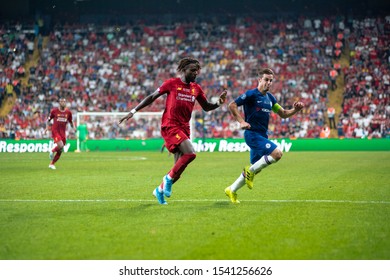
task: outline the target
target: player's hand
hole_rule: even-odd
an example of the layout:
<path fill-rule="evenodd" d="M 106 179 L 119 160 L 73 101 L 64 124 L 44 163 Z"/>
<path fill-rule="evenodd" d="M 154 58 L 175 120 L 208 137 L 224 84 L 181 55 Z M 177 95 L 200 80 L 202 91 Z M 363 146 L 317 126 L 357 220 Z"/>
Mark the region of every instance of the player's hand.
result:
<path fill-rule="evenodd" d="M 294 108 L 297 112 L 303 109 L 304 108 L 304 104 L 302 102 L 298 101 L 296 102 L 294 102 L 293 106 Z"/>
<path fill-rule="evenodd" d="M 244 121 L 240 123 L 240 128 L 246 130 L 247 129 L 251 129 L 251 125 L 248 123 Z"/>
<path fill-rule="evenodd" d="M 219 103 L 222 104 L 226 101 L 227 91 L 225 88 L 221 94 L 220 93 L 219 99 Z"/>
<path fill-rule="evenodd" d="M 126 121 L 131 118 L 133 117 L 133 113 L 129 112 L 131 113 L 129 113 L 125 116 L 119 120 L 119 124 L 120 124 L 124 121 Z"/>

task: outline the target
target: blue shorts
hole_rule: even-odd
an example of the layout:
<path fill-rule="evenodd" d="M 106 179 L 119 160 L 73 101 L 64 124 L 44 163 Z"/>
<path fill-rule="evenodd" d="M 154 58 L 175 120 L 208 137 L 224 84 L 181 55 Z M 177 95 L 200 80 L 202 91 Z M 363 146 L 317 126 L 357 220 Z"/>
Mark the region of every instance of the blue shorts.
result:
<path fill-rule="evenodd" d="M 270 155 L 277 147 L 277 145 L 272 142 L 267 138 L 262 136 L 260 133 L 249 130 L 244 131 L 244 136 L 246 143 L 250 148 L 250 163 L 252 164 L 258 161 L 262 156 L 266 155 Z"/>

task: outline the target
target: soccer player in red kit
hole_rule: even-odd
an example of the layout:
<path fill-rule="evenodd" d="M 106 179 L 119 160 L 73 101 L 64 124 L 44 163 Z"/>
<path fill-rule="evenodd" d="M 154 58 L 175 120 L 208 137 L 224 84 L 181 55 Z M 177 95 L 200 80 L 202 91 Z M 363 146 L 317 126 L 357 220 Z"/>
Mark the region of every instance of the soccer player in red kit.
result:
<path fill-rule="evenodd" d="M 187 57 L 180 60 L 177 69 L 179 77 L 166 80 L 156 91 L 149 95 L 144 99 L 124 117 L 120 119 L 119 124 L 133 117 L 136 112 L 149 105 L 162 95 L 167 94 L 165 109 L 162 117 L 161 130 L 161 134 L 165 141 L 165 146 L 174 156 L 174 166 L 163 178 L 162 183 L 152 192 L 160 204 L 167 204 L 164 196 L 171 197 L 172 184 L 178 180 L 188 164 L 194 160 L 196 156 L 195 151 L 190 140 L 190 125 L 189 123 L 196 99 L 201 106 L 203 110 L 208 111 L 216 109 L 225 102 L 227 91 L 223 90 L 216 103 L 210 103 L 202 89 L 195 81 L 201 67 L 199 61 L 191 57 Z"/>
<path fill-rule="evenodd" d="M 51 151 L 49 155 L 51 162 L 49 166 L 50 169 L 56 169 L 55 164 L 59 159 L 62 153 L 64 145 L 66 144 L 66 127 L 68 122 L 74 130 L 74 126 L 72 118 L 72 114 L 70 110 L 66 108 L 66 98 L 60 98 L 59 103 L 60 104 L 59 108 L 54 108 L 52 109 L 48 118 L 46 127 L 45 132 L 47 131 L 50 125 L 51 120 L 53 120 L 52 131 L 52 137 L 56 145 Z"/>

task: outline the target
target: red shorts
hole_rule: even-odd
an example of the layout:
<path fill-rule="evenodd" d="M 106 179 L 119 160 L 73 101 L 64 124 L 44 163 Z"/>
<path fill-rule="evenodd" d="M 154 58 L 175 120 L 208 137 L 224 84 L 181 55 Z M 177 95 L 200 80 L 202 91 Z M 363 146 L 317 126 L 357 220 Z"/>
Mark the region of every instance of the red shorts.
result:
<path fill-rule="evenodd" d="M 175 127 L 165 127 L 161 128 L 161 134 L 165 141 L 165 146 L 168 150 L 169 152 L 174 153 L 178 151 L 179 149 L 179 145 L 184 141 L 188 139 L 190 139 L 190 132 L 189 128 L 181 127 L 173 126 Z"/>
<path fill-rule="evenodd" d="M 66 142 L 66 138 L 65 135 L 56 131 L 52 131 L 52 136 L 55 144 L 56 143 L 60 141 L 62 141 L 65 146 Z"/>

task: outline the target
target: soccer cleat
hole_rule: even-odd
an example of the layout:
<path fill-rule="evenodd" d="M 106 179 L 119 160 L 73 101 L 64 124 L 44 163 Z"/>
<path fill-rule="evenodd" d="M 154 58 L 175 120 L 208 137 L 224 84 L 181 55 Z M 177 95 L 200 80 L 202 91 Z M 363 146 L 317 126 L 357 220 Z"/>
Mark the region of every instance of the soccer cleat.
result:
<path fill-rule="evenodd" d="M 56 168 L 55 165 L 51 164 L 48 166 L 48 167 L 53 170 L 57 169 Z"/>
<path fill-rule="evenodd" d="M 170 180 L 166 174 L 163 178 L 163 188 L 164 194 L 166 197 L 170 197 L 171 196 L 173 181 L 171 178 Z"/>
<path fill-rule="evenodd" d="M 159 203 L 160 204 L 164 205 L 169 204 L 165 201 L 164 197 L 164 193 L 163 192 L 159 192 L 158 188 L 159 188 L 158 186 L 155 190 L 154 188 L 153 194 L 157 199 Z"/>
<path fill-rule="evenodd" d="M 253 182 L 255 173 L 251 171 L 250 172 L 249 166 L 246 166 L 244 169 L 245 182 L 248 188 L 251 189 L 253 188 Z"/>
<path fill-rule="evenodd" d="M 52 160 L 54 159 L 54 154 L 51 150 L 49 153 L 49 159 Z"/>
<path fill-rule="evenodd" d="M 240 202 L 241 201 L 237 200 L 237 194 L 236 192 L 232 192 L 230 188 L 228 186 L 224 191 L 225 193 L 230 199 L 233 204 L 239 204 Z"/>

